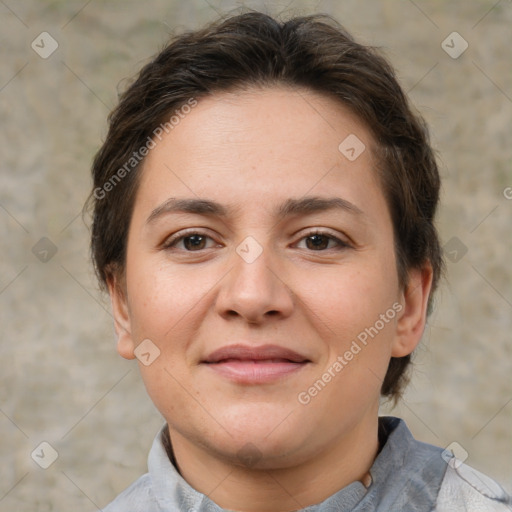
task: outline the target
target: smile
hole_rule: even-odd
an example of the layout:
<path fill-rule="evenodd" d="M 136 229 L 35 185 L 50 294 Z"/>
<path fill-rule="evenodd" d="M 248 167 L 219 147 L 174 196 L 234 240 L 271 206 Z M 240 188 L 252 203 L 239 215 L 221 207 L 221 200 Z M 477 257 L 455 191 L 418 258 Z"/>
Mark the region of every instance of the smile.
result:
<path fill-rule="evenodd" d="M 300 362 L 295 362 L 284 359 L 252 360 L 226 359 L 215 363 L 205 363 L 211 370 L 224 377 L 236 383 L 249 385 L 267 383 L 279 380 L 300 370 L 308 364 L 308 361 Z"/>
<path fill-rule="evenodd" d="M 202 363 L 219 375 L 236 383 L 249 385 L 267 383 L 277 381 L 303 369 L 311 360 L 305 356 L 288 348 L 276 345 L 253 346 L 246 344 L 236 344 L 223 347 L 212 352 Z"/>

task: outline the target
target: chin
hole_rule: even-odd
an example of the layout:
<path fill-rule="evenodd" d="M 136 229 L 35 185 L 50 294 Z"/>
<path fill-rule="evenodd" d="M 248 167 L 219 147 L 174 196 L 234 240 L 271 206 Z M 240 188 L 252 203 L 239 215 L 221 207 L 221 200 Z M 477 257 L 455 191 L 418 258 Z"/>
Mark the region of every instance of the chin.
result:
<path fill-rule="evenodd" d="M 295 441 L 288 436 L 283 439 L 277 439 L 272 442 L 266 440 L 254 443 L 248 435 L 231 442 L 226 451 L 222 453 L 223 458 L 229 459 L 229 463 L 237 465 L 243 468 L 263 470 L 290 468 L 300 463 L 302 459 L 308 459 L 305 455 L 300 453 L 301 449 L 304 445 L 301 441 Z M 233 446 L 239 447 L 233 452 Z"/>
<path fill-rule="evenodd" d="M 306 418 L 299 417 L 296 410 L 294 413 L 294 404 L 288 406 L 280 402 L 269 402 L 263 403 L 259 402 L 239 404 L 234 404 L 223 409 L 219 407 L 215 410 L 220 411 L 216 418 L 235 438 L 251 438 L 254 442 L 266 440 L 268 443 L 279 436 L 289 436 L 290 432 L 300 430 L 300 424 L 304 422 Z"/>
<path fill-rule="evenodd" d="M 219 426 L 218 433 L 220 437 L 215 440 L 214 449 L 222 452 L 223 458 L 227 457 L 231 462 L 244 467 L 263 469 L 274 469 L 290 467 L 299 463 L 302 458 L 307 459 L 308 438 L 310 441 L 314 433 L 306 429 L 304 424 L 296 424 L 296 422 L 283 421 L 280 415 L 269 416 L 265 417 L 260 413 L 241 418 L 239 422 L 230 422 L 229 434 Z"/>

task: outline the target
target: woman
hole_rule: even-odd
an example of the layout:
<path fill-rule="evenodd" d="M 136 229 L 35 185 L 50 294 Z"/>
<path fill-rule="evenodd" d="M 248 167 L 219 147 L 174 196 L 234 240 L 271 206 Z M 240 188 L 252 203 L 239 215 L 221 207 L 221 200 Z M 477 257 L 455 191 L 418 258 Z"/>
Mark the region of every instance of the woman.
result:
<path fill-rule="evenodd" d="M 434 221 L 441 184 L 424 121 L 412 112 L 389 64 L 373 50 L 359 44 L 331 18 L 323 16 L 297 17 L 283 23 L 255 11 L 177 37 L 140 71 L 111 115 L 108 135 L 94 162 L 92 255 L 99 279 L 111 296 L 120 355 L 138 361 L 147 392 L 167 422 L 156 437 L 148 459 L 149 472 L 118 496 L 105 511 L 237 510 L 242 511 L 371 511 L 376 510 L 405 511 L 510 510 L 510 499 L 496 482 L 460 462 L 450 453 L 415 440 L 401 419 L 377 416 L 381 397 L 398 400 L 406 382 L 410 355 L 420 341 L 444 264 Z"/>

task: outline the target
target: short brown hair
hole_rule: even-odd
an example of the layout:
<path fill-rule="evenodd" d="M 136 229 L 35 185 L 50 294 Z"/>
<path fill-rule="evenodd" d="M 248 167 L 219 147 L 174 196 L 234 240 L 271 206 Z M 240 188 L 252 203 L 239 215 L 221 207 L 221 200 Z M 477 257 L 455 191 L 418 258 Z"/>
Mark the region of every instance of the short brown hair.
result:
<path fill-rule="evenodd" d="M 440 179 L 426 124 L 421 116 L 413 112 L 390 64 L 375 48 L 359 44 L 334 18 L 323 14 L 296 17 L 281 22 L 263 13 L 251 11 L 211 23 L 204 28 L 175 36 L 138 74 L 135 80 L 120 97 L 119 103 L 109 115 L 109 129 L 105 142 L 95 156 L 92 169 L 94 185 L 86 205 L 92 206 L 93 214 L 91 249 L 94 266 L 102 288 L 114 270 L 124 275 L 127 238 L 141 167 L 139 149 L 153 139 L 155 128 L 169 120 L 169 116 L 189 102 L 219 92 L 280 85 L 304 88 L 324 94 L 345 104 L 367 127 L 375 138 L 379 175 L 393 222 L 398 275 L 401 286 L 406 287 L 408 270 L 430 262 L 433 269 L 433 281 L 428 310 L 430 314 L 432 297 L 444 266 L 434 219 L 439 198 Z M 382 395 L 397 399 L 405 387 L 410 356 L 391 359 L 381 390 Z"/>

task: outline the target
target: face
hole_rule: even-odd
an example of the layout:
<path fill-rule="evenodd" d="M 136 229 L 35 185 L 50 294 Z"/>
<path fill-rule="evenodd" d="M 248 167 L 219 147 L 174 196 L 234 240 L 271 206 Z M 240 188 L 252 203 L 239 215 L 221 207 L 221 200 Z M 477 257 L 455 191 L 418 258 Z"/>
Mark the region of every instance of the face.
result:
<path fill-rule="evenodd" d="M 257 452 L 261 467 L 283 467 L 303 462 L 332 447 L 377 418 L 380 390 L 391 356 L 400 357 L 413 351 L 423 331 L 430 278 L 428 272 L 411 273 L 412 291 L 402 290 L 398 284 L 391 217 L 375 172 L 370 132 L 341 104 L 319 94 L 282 88 L 272 88 L 234 94 L 223 93 L 202 100 L 146 156 L 129 231 L 124 284 L 110 282 L 120 354 L 130 359 L 138 355 L 141 374 L 150 397 L 169 424 L 172 440 L 180 439 L 216 457 L 237 463 L 249 442 Z"/>

